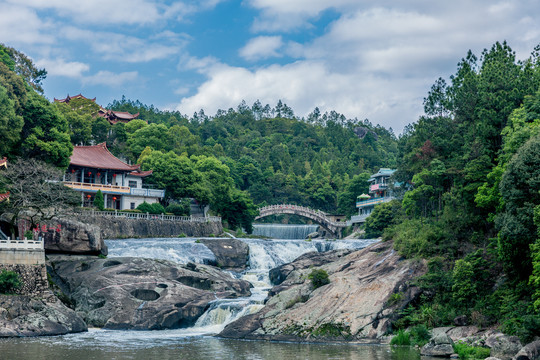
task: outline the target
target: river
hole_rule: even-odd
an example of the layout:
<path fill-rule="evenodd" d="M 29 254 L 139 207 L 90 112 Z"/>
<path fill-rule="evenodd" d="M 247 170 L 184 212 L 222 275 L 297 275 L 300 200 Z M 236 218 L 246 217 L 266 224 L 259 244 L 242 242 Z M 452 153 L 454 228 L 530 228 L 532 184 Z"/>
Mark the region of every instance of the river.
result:
<path fill-rule="evenodd" d="M 175 330 L 149 331 L 127 331 L 92 329 L 86 333 L 52 337 L 9 339 L 0 339 L 0 359 L 52 359 L 56 360 L 65 359 L 87 360 L 92 359 L 248 359 L 342 359 L 393 360 L 418 359 L 418 352 L 407 348 L 393 349 L 388 346 L 376 345 L 332 344 L 305 344 L 221 339 L 213 336 L 221 331 L 225 325 L 246 314 L 259 310 L 270 286 L 268 275 L 269 269 L 291 261 L 302 254 L 311 251 L 325 251 L 344 248 L 360 249 L 370 244 L 374 240 L 349 240 L 325 241 L 240 239 L 250 246 L 250 268 L 242 274 L 230 274 L 251 282 L 254 286 L 251 298 L 217 300 L 192 328 Z M 108 240 L 109 257 L 122 256 L 148 257 L 171 260 L 181 263 L 191 261 L 207 264 L 215 259 L 205 246 L 190 238 L 169 239 L 136 239 Z"/>

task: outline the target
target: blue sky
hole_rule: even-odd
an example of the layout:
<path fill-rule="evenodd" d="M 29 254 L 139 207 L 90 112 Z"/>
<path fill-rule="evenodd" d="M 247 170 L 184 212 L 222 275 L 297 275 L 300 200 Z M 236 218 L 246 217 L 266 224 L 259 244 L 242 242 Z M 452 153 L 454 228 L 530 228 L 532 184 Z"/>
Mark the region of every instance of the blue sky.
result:
<path fill-rule="evenodd" d="M 258 99 L 273 106 L 281 99 L 300 116 L 305 116 L 317 106 L 323 111 L 335 110 L 351 118 L 367 119 L 399 132 L 422 113 L 422 101 L 434 81 L 440 76 L 447 78 L 456 71 L 456 65 L 469 49 L 477 54 L 497 41 L 507 40 L 519 59 L 525 59 L 540 41 L 539 7 L 536 1 L 469 1 L 462 0 L 448 1 L 278 0 L 203 0 L 198 1 L 104 0 L 0 0 L 0 42 L 24 52 L 39 66 L 47 68 L 48 76 L 44 83 L 45 94 L 50 100 L 80 93 L 88 97 L 97 97 L 97 102 L 104 106 L 123 96 L 165 109 L 173 109 L 189 115 L 201 109 L 211 116 L 219 109 L 235 107 L 244 99 L 249 105 Z"/>

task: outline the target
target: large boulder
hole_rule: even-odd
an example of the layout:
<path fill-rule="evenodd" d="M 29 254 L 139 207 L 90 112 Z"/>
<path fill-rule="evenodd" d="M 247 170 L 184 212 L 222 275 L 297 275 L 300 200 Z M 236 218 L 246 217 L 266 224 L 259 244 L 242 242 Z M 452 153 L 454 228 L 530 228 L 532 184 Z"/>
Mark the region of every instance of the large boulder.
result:
<path fill-rule="evenodd" d="M 271 290 L 271 295 L 263 309 L 246 320 L 242 319 L 227 326 L 219 336 L 233 338 L 289 340 L 305 341 L 344 340 L 376 341 L 387 333 L 395 309 L 404 306 L 419 294 L 411 284 L 411 280 L 424 273 L 426 269 L 424 262 L 413 262 L 404 259 L 392 249 L 392 242 L 373 244 L 362 250 L 351 252 L 319 267 L 329 274 L 330 283 L 315 289 L 308 277 L 311 268 L 298 265 L 296 261 L 292 263 L 293 269 L 282 283 Z M 299 262 L 306 261 L 304 256 Z M 397 301 L 390 300 L 397 297 Z"/>
<path fill-rule="evenodd" d="M 344 249 L 342 250 L 336 250 L 319 253 L 320 252 L 312 252 L 304 254 L 299 257 L 293 262 L 279 266 L 270 270 L 269 275 L 270 280 L 273 285 L 279 285 L 288 277 L 290 273 L 296 270 L 299 271 L 313 267 L 317 267 L 335 261 L 352 252 L 352 250 Z"/>
<path fill-rule="evenodd" d="M 515 360 L 539 360 L 540 358 L 540 340 L 538 340 L 524 346 L 512 359 Z"/>
<path fill-rule="evenodd" d="M 245 270 L 249 259 L 249 247 L 246 243 L 236 239 L 200 239 L 199 241 L 209 248 L 215 255 L 218 267 L 229 270 L 237 271 L 239 272 Z"/>
<path fill-rule="evenodd" d="M 485 341 L 485 345 L 491 349 L 491 356 L 498 358 L 502 360 L 508 360 L 515 356 L 521 349 L 523 347 L 518 337 L 514 336 L 505 335 L 502 333 L 496 333 L 487 337 Z"/>
<path fill-rule="evenodd" d="M 219 298 L 232 298 L 250 295 L 250 284 L 246 281 L 235 279 L 228 274 L 215 267 L 191 263 L 180 265 L 169 261 L 138 258 L 112 258 L 108 259 L 58 256 L 52 256 L 49 263 L 52 276 L 55 283 L 72 303 L 76 311 L 81 314 L 89 325 L 113 329 L 125 329 L 150 330 L 180 328 L 192 325 L 208 308 L 210 302 Z"/>
<path fill-rule="evenodd" d="M 446 333 L 442 332 L 433 336 L 427 344 L 422 347 L 421 351 L 421 355 L 425 356 L 442 357 L 450 357 L 454 353 L 453 346 L 453 342 L 451 338 Z"/>
<path fill-rule="evenodd" d="M 42 228 L 40 235 L 44 240 L 45 253 L 83 254 L 107 255 L 107 250 L 101 230 L 98 226 L 81 222 L 72 219 L 61 218 L 53 220 Z"/>
<path fill-rule="evenodd" d="M 87 331 L 87 325 L 75 312 L 64 305 L 53 296 L 48 296 L 40 298 L 25 296 L 12 296 L 0 295 L 0 337 L 47 336 Z"/>

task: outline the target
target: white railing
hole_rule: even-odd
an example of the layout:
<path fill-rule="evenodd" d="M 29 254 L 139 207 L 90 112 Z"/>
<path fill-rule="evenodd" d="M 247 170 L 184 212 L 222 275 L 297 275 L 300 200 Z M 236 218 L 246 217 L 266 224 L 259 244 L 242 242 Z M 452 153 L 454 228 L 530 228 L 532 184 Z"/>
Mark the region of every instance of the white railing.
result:
<path fill-rule="evenodd" d="M 140 188 L 131 188 L 131 190 L 130 195 L 139 196 L 162 198 L 165 196 L 165 190 L 152 189 Z"/>
<path fill-rule="evenodd" d="M 368 199 L 368 200 L 359 201 L 356 203 L 356 207 L 359 208 L 378 204 L 388 202 L 395 199 L 395 197 L 389 196 L 388 197 L 384 197 Z"/>
<path fill-rule="evenodd" d="M 198 217 L 188 216 L 180 216 L 160 214 L 139 213 L 135 212 L 109 211 L 100 211 L 91 210 L 87 211 L 82 211 L 77 213 L 82 216 L 101 217 L 108 217 L 121 218 L 132 219 L 155 220 L 167 221 L 186 222 L 204 223 L 209 222 L 221 222 L 221 217 L 215 216 Z"/>
<path fill-rule="evenodd" d="M 349 225 L 349 226 L 355 223 L 360 223 L 365 222 L 366 218 L 371 214 L 362 214 L 364 215 L 359 215 L 351 216 L 350 220 L 348 222 L 347 220 L 347 225 Z"/>
<path fill-rule="evenodd" d="M 28 240 L 30 239 L 16 240 L 9 239 L 7 240 L 0 240 L 0 249 L 7 249 L 12 250 L 10 249 L 27 250 L 43 250 L 44 246 L 43 241 L 39 240 Z"/>
<path fill-rule="evenodd" d="M 98 184 L 91 183 L 71 182 L 64 181 L 63 184 L 66 186 L 76 190 L 98 191 L 115 193 L 128 194 L 130 193 L 130 187 L 112 185 Z"/>
<path fill-rule="evenodd" d="M 345 227 L 347 223 L 341 222 L 336 222 L 329 219 L 326 213 L 320 210 L 313 209 L 306 207 L 296 205 L 288 204 L 283 204 L 279 205 L 271 205 L 260 208 L 259 211 L 262 215 L 265 212 L 278 212 L 283 211 L 302 212 L 307 213 L 327 223 L 332 226 L 337 227 Z"/>

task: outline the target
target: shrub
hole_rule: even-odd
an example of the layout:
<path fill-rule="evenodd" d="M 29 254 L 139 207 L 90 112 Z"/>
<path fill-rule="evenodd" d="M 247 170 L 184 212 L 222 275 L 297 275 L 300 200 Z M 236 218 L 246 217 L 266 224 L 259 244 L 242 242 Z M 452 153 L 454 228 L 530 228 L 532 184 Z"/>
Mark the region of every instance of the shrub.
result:
<path fill-rule="evenodd" d="M 454 343 L 454 351 L 458 354 L 460 359 L 464 360 L 473 359 L 484 359 L 490 356 L 490 348 L 477 347 L 471 346 L 465 343 L 459 342 Z"/>
<path fill-rule="evenodd" d="M 104 197 L 102 192 L 100 191 L 102 190 L 98 190 L 94 198 L 94 199 L 93 203 L 95 207 L 101 211 L 103 211 L 105 207 L 104 201 Z"/>
<path fill-rule="evenodd" d="M 28 230 L 26 232 L 25 230 L 24 237 L 28 239 L 33 239 L 33 235 L 34 236 L 32 231 Z"/>
<path fill-rule="evenodd" d="M 313 288 L 316 289 L 327 284 L 330 282 L 328 274 L 325 270 L 321 269 L 313 269 L 309 275 L 308 274 L 308 279 L 310 279 L 312 283 Z"/>
<path fill-rule="evenodd" d="M 165 209 L 161 204 L 157 203 L 150 204 L 146 202 L 144 202 L 138 206 L 136 210 L 140 210 L 143 213 L 156 214 L 160 214 L 165 213 Z"/>
<path fill-rule="evenodd" d="M 183 200 L 182 200 L 180 204 L 176 203 L 168 205 L 166 209 L 166 212 L 174 214 L 176 216 L 189 216 L 191 213 L 190 205 L 189 201 Z"/>
<path fill-rule="evenodd" d="M 399 330 L 396 336 L 394 336 L 391 340 L 390 344 L 393 345 L 411 345 L 410 333 L 402 330 Z"/>
<path fill-rule="evenodd" d="M 0 274 L 0 292 L 5 294 L 12 293 L 22 285 L 19 278 L 19 274 L 13 271 L 3 270 Z"/>
<path fill-rule="evenodd" d="M 431 335 L 428 329 L 425 325 L 421 324 L 411 327 L 409 332 L 413 343 L 416 345 L 421 346 L 425 345 L 430 339 Z"/>

